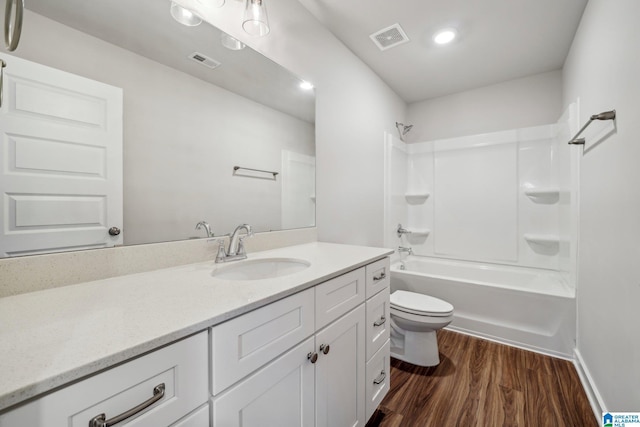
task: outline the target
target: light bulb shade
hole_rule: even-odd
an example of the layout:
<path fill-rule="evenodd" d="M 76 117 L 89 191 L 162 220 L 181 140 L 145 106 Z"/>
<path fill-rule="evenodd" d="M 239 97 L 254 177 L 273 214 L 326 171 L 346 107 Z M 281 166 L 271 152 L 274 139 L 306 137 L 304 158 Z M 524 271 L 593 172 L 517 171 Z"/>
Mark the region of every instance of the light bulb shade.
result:
<path fill-rule="evenodd" d="M 196 15 L 194 13 L 172 1 L 171 3 L 170 12 L 173 18 L 180 23 L 187 26 L 196 26 L 201 24 L 202 20 Z"/>
<path fill-rule="evenodd" d="M 244 16 L 242 25 L 245 32 L 252 36 L 262 37 L 268 34 L 270 30 L 268 20 L 266 6 L 263 0 L 246 0 Z"/>
<path fill-rule="evenodd" d="M 210 6 L 216 8 L 220 8 L 224 6 L 225 2 L 225 0 L 196 0 L 199 2 L 198 3 Z"/>
<path fill-rule="evenodd" d="M 245 48 L 245 44 L 241 42 L 233 37 L 223 32 L 221 34 L 221 42 L 224 47 L 231 50 L 241 50 Z"/>

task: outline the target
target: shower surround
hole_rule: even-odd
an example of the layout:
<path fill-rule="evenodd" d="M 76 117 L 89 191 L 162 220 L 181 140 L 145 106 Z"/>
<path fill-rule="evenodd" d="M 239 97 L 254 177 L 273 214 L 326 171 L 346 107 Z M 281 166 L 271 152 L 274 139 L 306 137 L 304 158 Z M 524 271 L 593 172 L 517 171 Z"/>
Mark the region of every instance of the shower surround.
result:
<path fill-rule="evenodd" d="M 422 293 L 433 294 L 452 303 L 457 311 L 451 328 L 556 355 L 570 357 L 575 333 L 575 289 L 578 198 L 579 150 L 566 144 L 577 127 L 577 103 L 573 103 L 556 124 L 447 139 L 406 144 L 391 134 L 386 135 L 385 172 L 386 186 L 385 209 L 385 244 L 389 247 L 411 247 L 416 260 L 424 257 L 427 266 L 442 261 L 455 260 L 459 273 L 453 267 L 446 275 L 449 280 L 423 288 Z M 521 289 L 517 279 L 507 284 L 512 289 L 499 295 L 500 300 L 487 304 L 481 296 L 498 295 L 487 282 L 477 290 L 479 297 L 474 304 L 462 299 L 464 294 L 447 286 L 458 278 L 471 286 L 480 279 L 461 277 L 480 265 L 481 270 L 507 268 L 514 273 L 520 268 L 525 276 L 540 272 L 539 289 Z M 509 312 L 545 313 L 539 324 L 534 314 L 515 319 L 491 309 L 497 304 L 510 308 Z M 548 295 L 550 299 L 562 298 L 561 304 L 552 303 L 558 319 L 550 319 L 549 301 L 539 295 Z M 533 335 L 551 335 L 563 338 L 546 341 Z M 400 286 L 403 270 L 397 268 L 395 283 Z M 398 223 L 410 232 L 397 236 Z M 549 331 L 549 324 L 556 325 L 557 331 Z M 464 263 L 474 266 L 470 271 Z"/>

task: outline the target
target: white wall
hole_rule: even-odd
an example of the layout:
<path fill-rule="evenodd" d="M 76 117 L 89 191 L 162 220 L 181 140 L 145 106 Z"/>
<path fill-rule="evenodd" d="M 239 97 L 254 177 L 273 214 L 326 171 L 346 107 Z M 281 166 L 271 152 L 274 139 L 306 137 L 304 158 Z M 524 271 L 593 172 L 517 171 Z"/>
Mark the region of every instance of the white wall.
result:
<path fill-rule="evenodd" d="M 195 224 L 202 220 L 208 221 L 217 235 L 231 232 L 237 224 L 245 222 L 253 225 L 256 231 L 280 230 L 281 212 L 281 182 L 232 176 L 233 165 L 277 171 L 281 170 L 281 150 L 314 155 L 314 125 L 272 109 L 190 76 L 27 11 L 25 19 L 27 23 L 17 56 L 119 87 L 124 89 L 124 243 L 133 244 L 184 239 L 194 236 L 203 237 L 202 231 L 194 231 Z"/>
<path fill-rule="evenodd" d="M 590 115 L 614 108 L 618 111 L 615 130 L 611 122 L 595 122 L 586 133 L 587 142 L 581 163 L 579 265 L 577 295 L 578 322 L 577 351 L 605 410 L 610 411 L 638 411 L 640 407 L 640 316 L 640 271 L 637 264 L 640 259 L 640 142 L 640 27 L 638 23 L 640 4 L 637 0 L 590 0 L 587 6 L 564 68 L 564 104 L 580 97 L 580 122 L 585 123 Z M 614 131 L 597 145 L 599 139 L 610 131 Z"/>
<path fill-rule="evenodd" d="M 222 9 L 208 8 L 195 0 L 178 0 L 179 3 L 198 11 L 208 21 L 235 37 L 240 39 L 301 77 L 314 83 L 317 87 L 316 124 L 317 188 L 317 224 L 319 239 L 323 241 L 379 246 L 383 246 L 384 210 L 384 131 L 396 132 L 395 122 L 404 120 L 406 105 L 385 83 L 326 29 L 296 0 L 269 1 L 268 6 L 271 33 L 266 37 L 257 39 L 248 37 L 241 29 L 243 2 L 227 1 Z"/>
<path fill-rule="evenodd" d="M 562 75 L 560 70 L 530 76 L 459 93 L 409 104 L 406 123 L 415 125 L 405 139 L 409 142 L 424 141 L 485 133 L 555 123 L 562 113 Z"/>

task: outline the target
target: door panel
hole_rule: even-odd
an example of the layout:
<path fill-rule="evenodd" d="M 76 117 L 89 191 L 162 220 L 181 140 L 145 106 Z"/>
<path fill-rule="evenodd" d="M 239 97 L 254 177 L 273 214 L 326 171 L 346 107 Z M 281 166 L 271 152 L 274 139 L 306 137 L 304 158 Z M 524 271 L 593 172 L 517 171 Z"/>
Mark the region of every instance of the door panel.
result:
<path fill-rule="evenodd" d="M 352 427 L 365 425 L 365 347 L 365 305 L 361 305 L 316 334 L 316 350 L 319 355 L 316 365 L 316 427 Z M 325 354 L 319 347 L 324 344 L 329 346 L 329 351 Z"/>
<path fill-rule="evenodd" d="M 213 398 L 213 425 L 229 427 L 251 427 L 314 426 L 314 366 L 307 358 L 307 354 L 313 351 L 314 341 L 312 336 L 302 343 L 225 392 Z"/>
<path fill-rule="evenodd" d="M 122 228 L 122 191 L 123 95 L 121 89 L 8 55 L 2 55 L 8 66 L 4 70 L 3 104 L 0 110 L 0 257 L 120 245 L 125 235 L 111 236 L 107 231 L 112 227 Z"/>

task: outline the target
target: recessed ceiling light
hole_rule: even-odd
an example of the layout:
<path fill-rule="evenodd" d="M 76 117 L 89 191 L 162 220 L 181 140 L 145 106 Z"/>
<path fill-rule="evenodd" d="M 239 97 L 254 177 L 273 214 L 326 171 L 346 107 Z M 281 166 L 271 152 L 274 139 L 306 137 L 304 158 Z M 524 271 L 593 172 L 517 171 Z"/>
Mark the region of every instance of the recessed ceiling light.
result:
<path fill-rule="evenodd" d="M 179 5 L 172 1 L 171 3 L 170 12 L 173 18 L 180 23 L 187 26 L 196 26 L 201 24 L 202 20 L 196 15 L 191 11 Z"/>
<path fill-rule="evenodd" d="M 455 29 L 449 28 L 438 31 L 433 37 L 433 39 L 436 44 L 447 44 L 451 42 L 455 39 L 457 34 Z"/>
<path fill-rule="evenodd" d="M 312 83 L 306 81 L 302 81 L 300 84 L 300 88 L 304 89 L 305 90 L 310 90 L 314 88 L 313 84 L 310 84 Z"/>
<path fill-rule="evenodd" d="M 228 33 L 221 32 L 221 41 L 222 45 L 228 49 L 233 50 L 235 51 L 244 49 L 246 46 L 245 44 L 241 42 L 237 39 L 227 34 Z"/>

